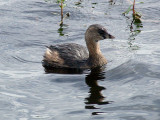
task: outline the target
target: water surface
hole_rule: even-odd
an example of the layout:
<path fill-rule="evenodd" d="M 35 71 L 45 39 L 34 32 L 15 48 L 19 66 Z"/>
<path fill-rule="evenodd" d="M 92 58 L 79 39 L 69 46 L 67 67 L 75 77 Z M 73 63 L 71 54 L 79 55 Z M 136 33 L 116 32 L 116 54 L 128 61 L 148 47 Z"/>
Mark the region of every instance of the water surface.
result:
<path fill-rule="evenodd" d="M 142 14 L 141 22 L 139 25 L 135 24 L 132 24 L 132 18 L 131 14 L 125 16 L 121 14 L 128 9 L 130 3 L 126 0 L 116 0 L 112 2 L 104 0 L 98 1 L 99 0 L 90 1 L 92 0 L 80 1 L 67 1 L 67 5 L 64 9 L 64 13 L 70 12 L 70 17 L 65 19 L 63 28 L 59 26 L 60 18 L 60 7 L 54 2 L 45 2 L 42 0 L 0 0 L 0 27 L 1 25 L 0 34 L 0 49 L 1 53 L 0 60 L 0 108 L 1 120 L 62 120 L 66 119 L 73 120 L 107 119 L 116 120 L 159 120 L 160 118 L 160 63 L 160 41 L 159 43 L 160 13 L 159 0 L 153 0 L 143 1 L 143 4 L 136 3 L 136 10 Z M 59 44 L 69 42 L 79 43 L 80 44 L 85 45 L 84 38 L 84 33 L 88 26 L 95 23 L 102 24 L 107 28 L 108 32 L 114 35 L 117 38 L 113 40 L 107 40 L 101 41 L 101 49 L 108 62 L 106 68 L 102 70 L 92 71 L 86 71 L 81 74 L 68 74 L 46 73 L 41 64 L 46 47 L 46 45 L 55 44 Z"/>

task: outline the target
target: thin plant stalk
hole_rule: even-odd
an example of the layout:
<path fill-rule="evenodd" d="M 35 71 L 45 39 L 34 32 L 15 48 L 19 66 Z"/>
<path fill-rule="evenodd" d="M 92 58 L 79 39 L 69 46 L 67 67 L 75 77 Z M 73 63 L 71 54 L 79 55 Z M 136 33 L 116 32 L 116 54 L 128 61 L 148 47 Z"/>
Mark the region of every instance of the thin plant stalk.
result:
<path fill-rule="evenodd" d="M 133 5 L 133 15 L 135 15 L 135 0 L 134 0 Z"/>
<path fill-rule="evenodd" d="M 62 26 L 63 22 L 63 0 L 61 0 L 61 23 L 60 23 Z"/>

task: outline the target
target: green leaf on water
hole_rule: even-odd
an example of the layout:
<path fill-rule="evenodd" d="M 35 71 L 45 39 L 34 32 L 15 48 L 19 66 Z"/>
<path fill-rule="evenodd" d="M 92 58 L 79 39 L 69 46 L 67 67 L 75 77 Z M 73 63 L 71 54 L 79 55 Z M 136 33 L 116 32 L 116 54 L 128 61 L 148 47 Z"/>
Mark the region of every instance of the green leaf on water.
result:
<path fill-rule="evenodd" d="M 57 3 L 60 3 L 61 1 L 62 0 L 57 0 Z"/>
<path fill-rule="evenodd" d="M 133 5 L 128 6 L 130 7 L 122 14 L 127 14 L 132 10 L 131 7 Z"/>
<path fill-rule="evenodd" d="M 63 7 L 67 6 L 65 5 L 67 4 L 63 4 Z"/>
<path fill-rule="evenodd" d="M 137 2 L 135 3 L 140 3 L 141 4 L 145 2 Z"/>

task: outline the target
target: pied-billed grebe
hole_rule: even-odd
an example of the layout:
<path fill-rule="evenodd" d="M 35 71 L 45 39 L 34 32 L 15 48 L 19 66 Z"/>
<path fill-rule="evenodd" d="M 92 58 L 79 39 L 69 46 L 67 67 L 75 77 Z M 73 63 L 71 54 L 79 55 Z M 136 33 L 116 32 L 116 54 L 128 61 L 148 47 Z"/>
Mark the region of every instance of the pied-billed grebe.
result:
<path fill-rule="evenodd" d="M 109 39 L 113 39 L 115 37 L 111 35 L 110 35 L 104 27 L 98 24 L 93 24 L 92 26 L 91 24 L 87 30 L 86 29 L 85 38 L 86 43 L 89 53 L 88 55 L 87 49 L 83 46 L 78 44 L 72 43 L 67 43 L 59 45 L 52 46 L 52 45 L 48 47 L 44 56 L 43 62 L 42 63 L 45 68 L 50 68 L 77 69 L 90 69 L 103 66 L 103 65 L 107 64 L 107 60 L 106 59 L 102 54 L 100 50 L 99 43 L 98 41 L 101 40 L 109 38 Z"/>

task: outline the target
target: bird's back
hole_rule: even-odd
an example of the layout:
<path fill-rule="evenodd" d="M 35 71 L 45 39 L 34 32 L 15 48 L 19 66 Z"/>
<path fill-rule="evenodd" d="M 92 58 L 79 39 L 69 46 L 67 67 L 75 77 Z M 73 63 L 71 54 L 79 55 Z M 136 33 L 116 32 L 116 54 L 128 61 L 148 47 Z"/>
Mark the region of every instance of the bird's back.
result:
<path fill-rule="evenodd" d="M 87 66 L 87 60 L 89 56 L 87 50 L 84 46 L 78 44 L 72 43 L 64 43 L 66 44 L 57 45 L 48 47 L 46 52 L 44 56 L 43 65 L 45 67 L 62 68 L 86 68 Z"/>

